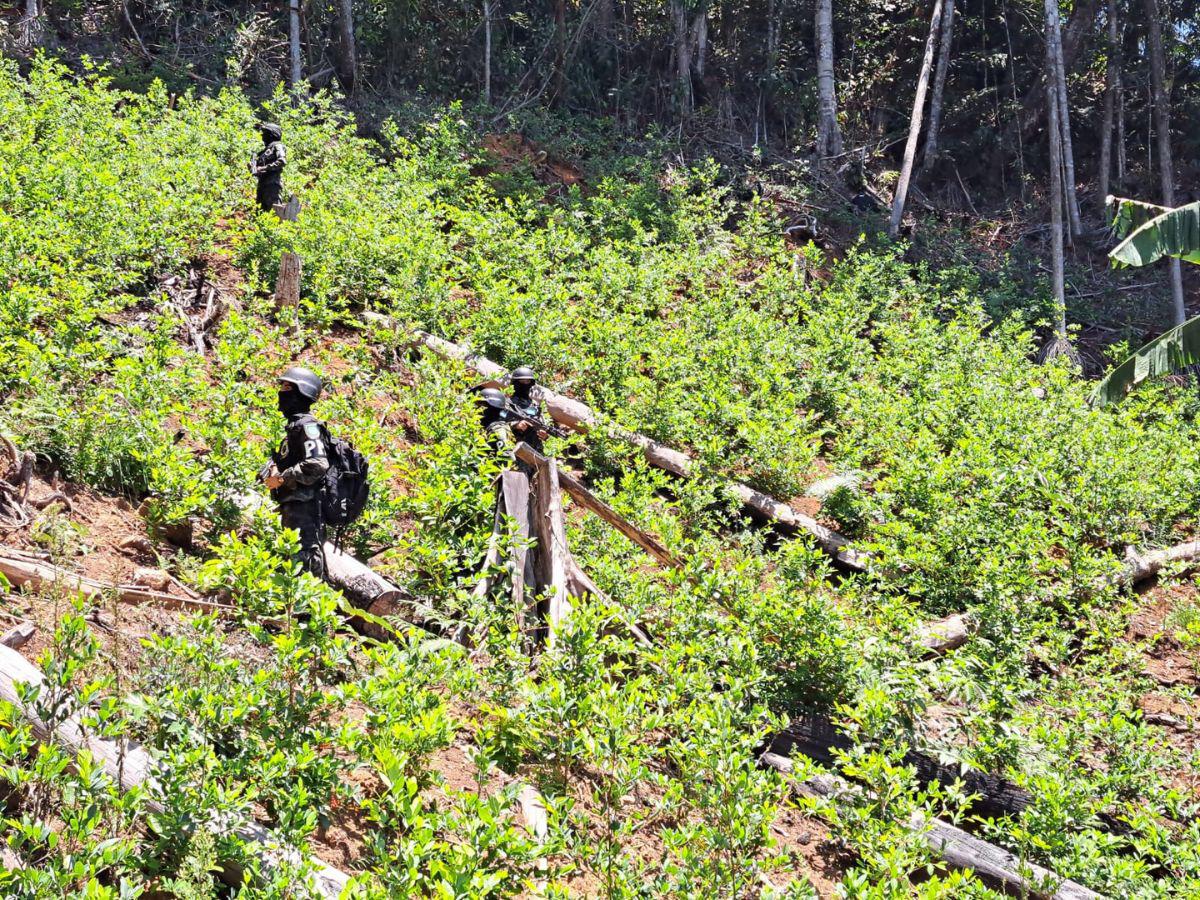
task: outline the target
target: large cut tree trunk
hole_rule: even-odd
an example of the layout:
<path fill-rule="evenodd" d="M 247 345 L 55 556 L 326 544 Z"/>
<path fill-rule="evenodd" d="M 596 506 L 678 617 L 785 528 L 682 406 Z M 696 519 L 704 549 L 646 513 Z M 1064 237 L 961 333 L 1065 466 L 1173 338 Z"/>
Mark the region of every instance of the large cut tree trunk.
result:
<path fill-rule="evenodd" d="M 933 90 L 930 105 L 930 116 L 923 161 L 923 170 L 929 170 L 936 161 L 939 150 L 939 142 L 944 92 L 951 56 L 955 11 L 954 0 L 945 0 Z"/>
<path fill-rule="evenodd" d="M 1068 96 L 1067 92 L 1060 18 L 1057 3 L 1051 16 L 1047 7 L 1047 40 L 1053 42 L 1051 64 L 1046 76 L 1052 83 L 1056 93 L 1059 128 L 1060 149 L 1063 171 L 1063 193 L 1071 234 L 1077 236 L 1082 234 L 1081 218 L 1076 191 L 1076 181 Z"/>
<path fill-rule="evenodd" d="M 919 75 L 902 166 L 895 190 L 888 233 L 894 239 L 898 236 L 903 215 L 922 123 L 925 102 L 942 15 L 943 0 L 935 0 L 921 68 Z"/>
<path fill-rule="evenodd" d="M 1163 205 L 1167 207 L 1175 207 L 1175 195 L 1170 128 L 1170 103 L 1169 90 L 1166 82 L 1165 63 L 1159 7 L 1156 0 L 1144 0 L 1147 22 L 1148 51 L 1151 70 L 1154 102 L 1154 117 Z M 1175 320 L 1176 324 L 1182 324 L 1186 318 L 1180 260 L 1175 257 L 1168 260 Z"/>
<path fill-rule="evenodd" d="M 301 43 L 300 0 L 289 0 L 289 46 L 290 68 L 290 82 L 293 89 L 298 89 L 303 77 Z"/>
<path fill-rule="evenodd" d="M 1046 71 L 1045 84 L 1047 95 L 1047 130 L 1049 138 L 1049 160 L 1051 227 L 1051 249 L 1052 289 L 1059 316 L 1057 328 L 1059 338 L 1066 340 L 1065 305 L 1063 223 L 1063 177 L 1061 135 L 1061 117 L 1059 111 L 1059 94 L 1055 76 L 1055 45 L 1054 34 L 1058 17 L 1058 0 L 1044 0 L 1046 40 Z"/>
<path fill-rule="evenodd" d="M 338 76 L 343 88 L 348 95 L 353 95 L 357 73 L 357 56 L 354 29 L 353 0 L 338 0 L 339 61 Z"/>
<path fill-rule="evenodd" d="M 1098 177 L 1098 203 L 1102 217 L 1107 214 L 1106 208 L 1107 198 L 1110 192 L 1110 178 L 1113 160 L 1113 139 L 1115 103 L 1117 90 L 1119 41 L 1117 22 L 1117 7 L 1116 0 L 1107 0 L 1107 40 L 1106 54 L 1107 58 L 1105 87 L 1100 138 L 1100 153 Z"/>
<path fill-rule="evenodd" d="M 832 18 L 832 0 L 816 0 L 815 19 L 815 32 L 819 107 L 816 155 L 818 160 L 842 154 L 842 139 L 837 120 L 837 106 L 834 64 L 834 44 Z"/>

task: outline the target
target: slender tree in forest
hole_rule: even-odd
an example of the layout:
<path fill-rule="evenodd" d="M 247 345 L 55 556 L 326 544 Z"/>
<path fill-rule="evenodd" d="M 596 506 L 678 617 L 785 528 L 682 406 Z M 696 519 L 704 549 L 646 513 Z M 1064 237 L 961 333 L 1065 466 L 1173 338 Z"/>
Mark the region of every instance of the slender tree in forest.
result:
<path fill-rule="evenodd" d="M 490 104 L 492 99 L 491 81 L 492 43 L 494 0 L 483 0 L 484 30 L 484 70 L 483 74 L 484 80 L 483 91 L 485 103 Z"/>
<path fill-rule="evenodd" d="M 357 52 L 354 29 L 353 0 L 338 0 L 338 29 L 339 37 L 338 76 L 343 88 L 347 94 L 353 94 L 357 76 Z"/>
<path fill-rule="evenodd" d="M 1051 11 L 1050 5 L 1046 6 L 1047 41 L 1052 45 L 1048 49 L 1048 63 L 1046 79 L 1056 92 L 1059 121 L 1059 131 L 1064 194 L 1070 232 L 1074 236 L 1082 235 L 1082 225 L 1077 196 L 1074 158 L 1061 29 L 1061 19 L 1057 2 Z"/>
<path fill-rule="evenodd" d="M 676 85 L 675 89 L 676 103 L 681 115 L 688 116 L 693 110 L 695 101 L 693 87 L 693 77 L 703 77 L 707 47 L 707 9 L 703 1 L 672 0 L 670 5 L 674 38 L 675 77 Z"/>
<path fill-rule="evenodd" d="M 954 0 L 945 0 L 933 90 L 930 103 L 930 114 L 922 167 L 925 172 L 931 169 L 936 160 L 939 150 L 939 142 L 944 92 L 950 62 L 955 13 Z"/>
<path fill-rule="evenodd" d="M 903 215 L 922 123 L 924 107 L 943 10 L 943 0 L 935 0 L 921 68 L 919 74 L 901 170 L 896 185 L 888 233 L 893 239 L 898 236 Z"/>
<path fill-rule="evenodd" d="M 1118 77 L 1118 65 L 1119 39 L 1117 21 L 1117 0 L 1107 0 L 1106 16 L 1107 20 L 1106 71 L 1100 139 L 1100 154 L 1098 180 L 1098 199 L 1101 215 L 1105 215 L 1107 200 L 1110 190 L 1110 179 L 1112 167 L 1114 118 Z"/>
<path fill-rule="evenodd" d="M 1062 355 L 1073 355 L 1067 332 L 1065 300 L 1064 245 L 1064 198 L 1061 130 L 1062 120 L 1059 109 L 1060 95 L 1054 74 L 1056 49 L 1054 37 L 1058 15 L 1058 0 L 1045 0 L 1046 70 L 1045 87 L 1047 94 L 1047 132 L 1049 140 L 1050 224 L 1052 287 L 1057 316 L 1055 338 L 1042 350 L 1041 359 L 1046 361 Z"/>
<path fill-rule="evenodd" d="M 1169 91 L 1166 81 L 1165 63 L 1159 7 L 1156 0 L 1144 0 L 1147 22 L 1148 52 L 1151 72 L 1154 114 L 1154 119 L 1163 205 L 1167 207 L 1175 207 L 1175 195 L 1170 128 L 1170 104 Z M 1186 317 L 1180 260 L 1173 258 L 1168 262 L 1175 320 L 1176 324 L 1182 323 Z"/>
<path fill-rule="evenodd" d="M 842 152 L 842 139 L 837 119 L 837 105 L 834 63 L 834 52 L 832 0 L 816 0 L 815 23 L 815 33 L 819 106 L 816 156 L 820 159 L 838 155 Z"/>
<path fill-rule="evenodd" d="M 554 0 L 555 32 L 554 30 L 555 47 L 552 103 L 561 105 L 566 99 L 566 9 L 566 0 Z"/>
<path fill-rule="evenodd" d="M 301 46 L 300 0 L 289 0 L 289 46 L 290 68 L 290 83 L 294 89 L 299 87 L 303 77 Z"/>

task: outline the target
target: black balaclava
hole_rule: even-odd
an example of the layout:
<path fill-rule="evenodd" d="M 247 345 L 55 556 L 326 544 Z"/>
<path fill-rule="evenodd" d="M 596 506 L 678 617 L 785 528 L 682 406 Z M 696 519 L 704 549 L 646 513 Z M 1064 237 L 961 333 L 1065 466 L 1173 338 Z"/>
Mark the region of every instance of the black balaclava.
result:
<path fill-rule="evenodd" d="M 278 408 L 281 413 L 288 417 L 308 412 L 311 407 L 312 402 L 297 390 L 293 389 L 285 391 L 280 391 L 278 395 Z"/>
<path fill-rule="evenodd" d="M 532 380 L 513 381 L 512 392 L 513 399 L 523 402 L 528 402 L 531 398 L 532 392 L 534 385 Z"/>

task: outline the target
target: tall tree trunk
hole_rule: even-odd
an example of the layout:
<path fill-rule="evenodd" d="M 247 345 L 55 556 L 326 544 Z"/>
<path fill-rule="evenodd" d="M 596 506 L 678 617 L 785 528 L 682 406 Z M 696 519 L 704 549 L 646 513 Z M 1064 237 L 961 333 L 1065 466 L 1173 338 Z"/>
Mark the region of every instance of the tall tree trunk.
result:
<path fill-rule="evenodd" d="M 774 86 L 775 74 L 779 59 L 782 11 L 786 5 L 780 0 L 768 0 L 766 18 L 766 32 L 765 63 L 760 85 L 758 111 L 760 126 L 756 126 L 756 131 L 760 131 L 763 145 L 769 145 L 768 124 L 770 101 Z"/>
<path fill-rule="evenodd" d="M 821 159 L 842 154 L 842 139 L 837 120 L 837 105 L 834 66 L 834 44 L 832 18 L 832 0 L 816 0 L 815 21 L 815 32 L 819 106 L 816 157 Z"/>
<path fill-rule="evenodd" d="M 681 117 L 687 117 L 693 110 L 692 76 L 693 60 L 693 37 L 690 25 L 687 6 L 682 0 L 671 0 L 671 9 L 675 47 L 675 102 Z"/>
<path fill-rule="evenodd" d="M 1060 18 L 1057 4 L 1055 4 L 1052 17 L 1047 6 L 1048 40 L 1052 40 L 1052 69 L 1047 74 L 1057 94 L 1061 156 L 1064 173 L 1064 194 L 1071 235 L 1076 236 L 1083 234 L 1076 190 L 1076 180 L 1064 62 Z"/>
<path fill-rule="evenodd" d="M 944 89 L 948 73 L 953 35 L 955 9 L 953 0 L 945 0 L 941 29 L 940 41 L 932 95 L 930 103 L 930 116 L 923 161 L 923 170 L 928 171 L 935 163 L 939 150 L 940 127 L 943 103 Z"/>
<path fill-rule="evenodd" d="M 1098 203 L 1102 217 L 1107 215 L 1106 203 L 1110 190 L 1110 178 L 1112 166 L 1113 132 L 1118 67 L 1117 63 L 1118 45 L 1117 10 L 1116 0 L 1107 0 L 1107 46 L 1106 50 L 1107 60 L 1102 120 L 1100 138 L 1100 154 L 1098 178 Z"/>
<path fill-rule="evenodd" d="M 893 240 L 898 236 L 903 215 L 922 123 L 924 107 L 943 10 L 943 0 L 935 0 L 921 68 L 918 80 L 902 166 L 895 190 L 888 233 Z"/>
<path fill-rule="evenodd" d="M 1054 33 L 1058 15 L 1058 0 L 1044 0 L 1045 12 L 1046 58 L 1045 86 L 1047 97 L 1047 131 L 1049 139 L 1049 166 L 1051 227 L 1051 252 L 1052 286 L 1058 317 L 1057 332 L 1059 339 L 1066 340 L 1063 214 L 1064 202 L 1062 175 L 1061 116 L 1058 108 L 1059 94 L 1054 74 L 1055 66 L 1055 48 Z"/>
<path fill-rule="evenodd" d="M 483 88 L 484 102 L 490 105 L 492 99 L 491 80 L 493 9 L 493 0 L 483 0 L 484 26 L 484 83 Z"/>
<path fill-rule="evenodd" d="M 1163 206 L 1175 207 L 1175 195 L 1170 128 L 1170 108 L 1169 87 L 1166 80 L 1165 61 L 1159 8 L 1156 0 L 1144 0 L 1147 19 L 1148 50 L 1150 58 L 1154 107 L 1154 127 L 1157 137 L 1157 145 Z M 1182 323 L 1186 317 L 1180 262 L 1176 257 L 1168 260 L 1176 324 Z"/>
<path fill-rule="evenodd" d="M 298 89 L 303 77 L 302 65 L 301 44 L 300 0 L 289 0 L 289 45 L 290 67 L 290 83 L 294 89 Z"/>
<path fill-rule="evenodd" d="M 1120 68 L 1117 72 L 1115 100 L 1116 104 L 1116 173 L 1118 185 L 1123 184 L 1126 176 L 1127 164 L 1126 131 L 1125 98 Z"/>
<path fill-rule="evenodd" d="M 30 49 L 36 46 L 40 42 L 41 24 L 40 18 L 42 11 L 38 0 L 25 0 L 25 13 L 18 27 L 18 40 L 20 46 Z"/>
<path fill-rule="evenodd" d="M 554 0 L 555 30 L 555 50 L 553 104 L 559 105 L 566 101 L 566 78 L 565 74 L 566 60 L 566 0 Z"/>
<path fill-rule="evenodd" d="M 357 76 L 357 54 L 354 27 L 353 0 L 338 0 L 339 62 L 338 77 L 347 95 L 353 95 Z"/>

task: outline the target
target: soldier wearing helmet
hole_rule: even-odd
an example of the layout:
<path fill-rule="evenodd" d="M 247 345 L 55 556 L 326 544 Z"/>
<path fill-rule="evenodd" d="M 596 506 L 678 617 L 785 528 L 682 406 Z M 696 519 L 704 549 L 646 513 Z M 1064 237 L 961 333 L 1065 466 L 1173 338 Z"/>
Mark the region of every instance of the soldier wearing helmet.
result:
<path fill-rule="evenodd" d="M 545 422 L 534 371 L 529 366 L 521 366 L 512 371 L 508 379 L 512 385 L 511 402 L 523 415 L 540 422 Z M 518 441 L 523 441 L 539 453 L 543 451 L 544 442 L 549 432 L 523 421 L 517 421 L 512 424 L 514 436 Z"/>
<path fill-rule="evenodd" d="M 279 378 L 278 408 L 286 418 L 285 436 L 263 474 L 264 483 L 279 506 L 282 526 L 298 531 L 300 539 L 299 561 L 316 577 L 324 577 L 324 524 L 321 519 L 321 486 L 329 467 L 324 428 L 308 411 L 319 396 L 323 387 L 321 379 L 305 367 L 290 367 Z"/>
<path fill-rule="evenodd" d="M 272 123 L 264 123 L 259 126 L 264 148 L 255 155 L 250 164 L 250 172 L 258 178 L 256 196 L 259 207 L 265 212 L 271 211 L 273 207 L 281 202 L 282 188 L 281 175 L 286 163 L 286 151 L 281 141 L 282 130 L 279 125 Z"/>

